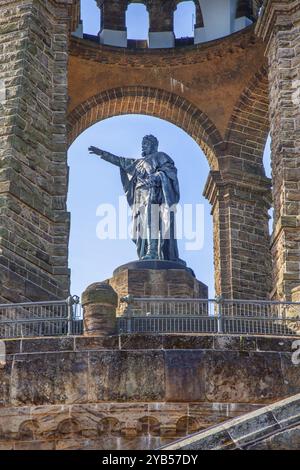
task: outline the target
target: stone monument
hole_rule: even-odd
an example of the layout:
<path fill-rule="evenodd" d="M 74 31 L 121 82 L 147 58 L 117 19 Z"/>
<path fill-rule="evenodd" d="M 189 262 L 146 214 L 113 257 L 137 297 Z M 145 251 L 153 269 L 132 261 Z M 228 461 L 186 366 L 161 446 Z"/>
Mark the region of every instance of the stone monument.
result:
<path fill-rule="evenodd" d="M 176 235 L 176 206 L 180 199 L 180 193 L 176 167 L 174 161 L 165 153 L 158 150 L 159 144 L 157 137 L 148 134 L 142 140 L 142 157 L 137 159 L 120 157 L 93 146 L 89 147 L 90 154 L 98 155 L 104 160 L 119 167 L 123 188 L 132 211 L 133 227 L 132 238 L 137 248 L 138 260 L 119 267 L 115 270 L 113 276 L 108 282 L 118 295 L 118 305 L 117 314 L 122 315 L 125 306 L 119 300 L 129 295 L 136 297 L 207 298 L 208 294 L 207 286 L 197 280 L 193 272 L 179 256 Z M 94 286 L 90 286 L 88 292 L 90 296 Z M 99 316 L 101 308 L 95 310 Z M 99 319 L 94 321 L 99 325 Z M 90 330 L 94 330 L 92 325 Z"/>
<path fill-rule="evenodd" d="M 176 205 L 179 201 L 180 197 L 179 185 L 177 175 L 177 170 L 173 161 L 167 154 L 158 151 L 159 142 L 152 134 L 144 137 L 142 144 L 142 158 L 135 159 L 120 157 L 94 147 L 89 148 L 90 153 L 98 155 L 104 160 L 120 168 L 121 178 L 128 203 L 132 210 L 133 224 L 133 240 L 136 244 L 139 260 L 163 260 L 180 262 L 178 252 L 177 242 L 175 234 L 175 219 Z"/>

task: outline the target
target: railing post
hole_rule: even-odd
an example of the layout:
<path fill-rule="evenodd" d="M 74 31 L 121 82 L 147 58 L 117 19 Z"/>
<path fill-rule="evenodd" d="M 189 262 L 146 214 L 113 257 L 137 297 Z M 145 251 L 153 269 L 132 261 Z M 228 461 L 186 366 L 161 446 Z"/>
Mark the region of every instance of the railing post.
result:
<path fill-rule="evenodd" d="M 123 312 L 123 316 L 125 320 L 126 324 L 126 333 L 131 335 L 132 331 L 132 318 L 133 314 L 132 309 L 132 304 L 133 306 L 135 300 L 133 296 L 132 295 L 128 295 L 120 299 L 121 303 L 125 303 L 127 305 L 126 306 Z"/>
<path fill-rule="evenodd" d="M 68 336 L 72 335 L 72 331 L 73 315 L 73 305 L 78 305 L 80 300 L 78 296 L 69 296 L 66 301 L 67 305 L 68 313 L 68 323 L 67 334 Z"/>
<path fill-rule="evenodd" d="M 222 296 L 219 296 L 215 298 L 218 308 L 217 318 L 217 322 L 218 334 L 220 334 L 224 332 L 223 329 L 224 328 L 223 321 L 223 313 L 222 308 L 223 304 L 223 300 Z"/>
<path fill-rule="evenodd" d="M 73 300 L 72 296 L 70 296 L 67 298 L 67 302 L 68 320 L 67 335 L 70 336 L 71 334 L 72 326 L 73 308 Z"/>
<path fill-rule="evenodd" d="M 126 329 L 128 334 L 131 334 L 132 330 L 131 323 L 131 318 L 127 318 L 129 319 L 126 319 L 127 327 Z"/>

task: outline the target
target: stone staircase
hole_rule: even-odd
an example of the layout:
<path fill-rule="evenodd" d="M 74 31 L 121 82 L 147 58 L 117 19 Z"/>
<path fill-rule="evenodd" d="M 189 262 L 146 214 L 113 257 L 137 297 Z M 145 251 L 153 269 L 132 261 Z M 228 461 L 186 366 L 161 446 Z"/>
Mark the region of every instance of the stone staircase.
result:
<path fill-rule="evenodd" d="M 253 450 L 299 450 L 300 446 L 300 393 L 289 398 L 277 402 L 224 423 L 215 426 L 177 441 L 170 445 L 162 447 L 165 450 Z"/>

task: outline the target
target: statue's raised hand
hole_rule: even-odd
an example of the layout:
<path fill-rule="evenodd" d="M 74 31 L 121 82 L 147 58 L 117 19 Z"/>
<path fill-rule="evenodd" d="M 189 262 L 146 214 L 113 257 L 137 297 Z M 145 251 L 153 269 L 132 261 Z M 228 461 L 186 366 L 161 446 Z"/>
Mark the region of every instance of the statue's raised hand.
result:
<path fill-rule="evenodd" d="M 90 154 L 94 154 L 99 156 L 101 157 L 103 156 L 105 152 L 102 150 L 94 146 L 90 146 L 89 149 L 88 148 Z"/>

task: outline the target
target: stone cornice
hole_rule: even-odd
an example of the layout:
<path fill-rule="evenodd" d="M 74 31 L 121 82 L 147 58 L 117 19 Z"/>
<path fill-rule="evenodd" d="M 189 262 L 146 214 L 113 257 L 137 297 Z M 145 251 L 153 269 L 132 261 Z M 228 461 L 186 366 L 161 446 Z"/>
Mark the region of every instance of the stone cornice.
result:
<path fill-rule="evenodd" d="M 242 172 L 230 172 L 210 171 L 203 193 L 204 197 L 214 206 L 218 199 L 222 190 L 231 191 L 237 190 L 244 191 L 251 193 L 258 194 L 265 198 L 266 203 L 271 206 L 271 189 L 272 183 L 271 179 L 262 176 L 246 174 Z M 252 201 L 255 202 L 256 198 L 255 196 Z M 251 199 L 250 195 L 248 199 Z"/>
<path fill-rule="evenodd" d="M 214 60 L 225 60 L 229 56 L 244 56 L 246 48 L 260 48 L 265 47 L 262 41 L 255 36 L 253 24 L 243 30 L 226 37 L 205 43 L 196 45 L 171 48 L 172 49 L 137 49 L 121 48 L 104 45 L 89 40 L 72 37 L 70 43 L 70 55 L 77 56 L 87 60 L 92 60 L 109 65 L 113 65 L 126 66 L 131 65 L 144 68 L 156 66 L 170 67 L 174 67 L 197 64 Z"/>
<path fill-rule="evenodd" d="M 262 38 L 265 43 L 267 44 L 266 53 L 268 52 L 275 30 L 285 29 L 293 24 L 295 20 L 300 20 L 300 0 L 265 0 L 262 9 L 262 11 L 257 22 L 255 31 L 258 37 Z"/>

